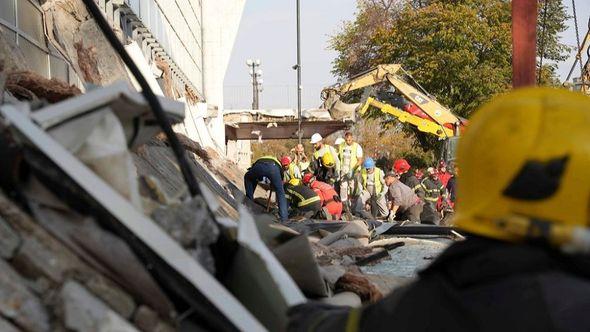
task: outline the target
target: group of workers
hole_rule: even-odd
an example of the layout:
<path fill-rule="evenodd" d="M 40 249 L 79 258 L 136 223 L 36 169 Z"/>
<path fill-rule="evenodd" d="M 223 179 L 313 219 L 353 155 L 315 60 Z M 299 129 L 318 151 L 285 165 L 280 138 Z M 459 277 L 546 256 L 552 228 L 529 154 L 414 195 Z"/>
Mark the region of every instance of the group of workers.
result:
<path fill-rule="evenodd" d="M 346 132 L 343 138 L 336 139 L 335 147 L 324 142 L 323 137 L 318 133 L 312 134 L 311 141 L 314 151 L 310 158 L 306 155 L 303 145 L 299 144 L 291 150 L 291 156 L 286 155 L 278 159 L 272 156 L 267 156 L 257 159 L 245 175 L 245 186 L 247 197 L 253 199 L 254 190 L 260 181 L 269 182 L 271 188 L 275 193 L 281 221 L 299 217 L 332 220 L 337 220 L 356 217 L 373 220 L 378 219 L 401 223 L 405 222 L 439 224 L 441 217 L 453 208 L 455 173 L 447 172 L 447 165 L 442 160 L 437 167 L 427 168 L 427 177 L 419 179 L 406 159 L 399 159 L 395 161 L 392 168 L 386 172 L 379 168 L 371 157 L 364 157 L 361 145 L 355 141 L 352 132 Z"/>
<path fill-rule="evenodd" d="M 466 236 L 466 240 L 454 242 L 411 282 L 395 290 L 380 301 L 357 308 L 330 305 L 312 301 L 289 309 L 289 331 L 460 331 L 587 331 L 590 327 L 590 211 L 590 178 L 587 171 L 590 166 L 590 130 L 590 100 L 584 94 L 548 88 L 531 88 L 518 90 L 499 97 L 478 111 L 470 120 L 470 127 L 459 143 L 457 159 L 461 168 L 459 202 L 453 221 L 456 229 Z"/>

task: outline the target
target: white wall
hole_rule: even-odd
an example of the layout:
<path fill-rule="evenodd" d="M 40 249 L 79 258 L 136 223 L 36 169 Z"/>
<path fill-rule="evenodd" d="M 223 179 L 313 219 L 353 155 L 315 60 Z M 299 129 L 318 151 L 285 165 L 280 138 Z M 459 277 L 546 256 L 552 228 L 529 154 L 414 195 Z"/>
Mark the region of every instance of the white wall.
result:
<path fill-rule="evenodd" d="M 214 141 L 215 141 L 225 154 L 225 129 L 223 121 L 223 82 L 237 34 L 241 18 L 245 3 L 245 0 L 202 0 L 203 20 L 203 37 L 204 93 L 206 100 L 210 107 L 217 107 L 218 110 L 216 118 L 208 119 L 207 125 Z"/>
<path fill-rule="evenodd" d="M 202 33 L 201 0 L 126 0 L 129 6 L 141 20 L 197 89 L 203 91 Z"/>

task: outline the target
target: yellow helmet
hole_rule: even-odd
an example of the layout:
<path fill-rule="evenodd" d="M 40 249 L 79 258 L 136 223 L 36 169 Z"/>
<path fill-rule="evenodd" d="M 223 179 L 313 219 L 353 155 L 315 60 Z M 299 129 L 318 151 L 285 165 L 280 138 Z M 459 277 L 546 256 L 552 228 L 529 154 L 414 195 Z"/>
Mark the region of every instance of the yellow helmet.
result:
<path fill-rule="evenodd" d="M 294 186 L 300 185 L 301 184 L 301 180 L 297 178 L 293 178 L 289 180 L 289 184 L 293 185 Z"/>
<path fill-rule="evenodd" d="M 459 142 L 457 161 L 461 166 L 461 174 L 458 178 L 457 212 L 454 221 L 456 226 L 471 233 L 507 241 L 542 240 L 568 251 L 590 251 L 590 232 L 588 227 L 590 222 L 590 99 L 582 94 L 561 90 L 545 88 L 529 88 L 515 91 L 497 98 L 479 110 L 471 119 L 468 130 Z"/>
<path fill-rule="evenodd" d="M 326 152 L 322 157 L 322 165 L 326 167 L 331 168 L 335 166 L 335 161 L 332 155 L 332 153 L 328 152 Z"/>

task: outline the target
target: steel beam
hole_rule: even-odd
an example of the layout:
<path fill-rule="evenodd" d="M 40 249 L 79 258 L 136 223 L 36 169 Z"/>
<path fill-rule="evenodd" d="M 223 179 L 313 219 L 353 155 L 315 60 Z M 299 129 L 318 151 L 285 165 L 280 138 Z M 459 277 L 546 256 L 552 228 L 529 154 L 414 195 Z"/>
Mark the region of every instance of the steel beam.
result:
<path fill-rule="evenodd" d="M 537 14 L 537 0 L 512 0 L 512 31 L 513 53 L 512 63 L 513 67 L 513 87 L 516 88 L 535 85 L 536 77 L 536 36 Z"/>

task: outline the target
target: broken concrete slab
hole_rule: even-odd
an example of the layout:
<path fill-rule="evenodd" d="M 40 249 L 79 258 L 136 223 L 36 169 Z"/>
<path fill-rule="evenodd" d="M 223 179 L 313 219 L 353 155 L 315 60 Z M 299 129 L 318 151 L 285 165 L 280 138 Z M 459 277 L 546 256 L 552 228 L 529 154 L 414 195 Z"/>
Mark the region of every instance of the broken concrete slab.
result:
<path fill-rule="evenodd" d="M 12 229 L 2 217 L 0 217 L 0 257 L 6 259 L 12 258 L 16 250 L 19 246 L 21 242 L 19 235 Z"/>
<path fill-rule="evenodd" d="M 75 331 L 97 331 L 139 332 L 136 328 L 99 300 L 80 284 L 74 281 L 68 280 L 64 284 L 60 293 L 60 301 L 62 305 L 61 311 L 63 315 L 63 321 L 66 328 Z"/>
<path fill-rule="evenodd" d="M 26 283 L 16 271 L 8 264 L 3 260 L 0 259 L 0 296 L 0 314 L 10 319 L 21 328 L 26 331 L 50 331 L 49 315 L 39 299 L 27 288 Z"/>
<path fill-rule="evenodd" d="M 134 315 L 133 320 L 134 324 L 143 332 L 173 332 L 177 330 L 171 325 L 161 320 L 156 312 L 146 306 L 142 305 L 136 311 Z"/>
<path fill-rule="evenodd" d="M 68 58 L 75 71 L 83 82 L 99 85 L 105 85 L 116 81 L 123 80 L 130 83 L 124 64 L 117 55 L 108 42 L 92 17 L 87 11 L 82 1 L 72 0 L 47 0 L 42 7 L 44 13 L 47 36 L 52 45 Z"/>
<path fill-rule="evenodd" d="M 45 230 L 58 239 L 87 264 L 112 280 L 114 280 L 135 298 L 153 307 L 163 317 L 170 317 L 173 310 L 172 305 L 144 266 L 125 242 L 110 232 L 100 227 L 92 217 L 82 215 L 70 209 L 62 202 L 39 181 L 32 175 L 26 184 L 24 192 L 28 199 L 29 206 L 36 220 Z"/>
<path fill-rule="evenodd" d="M 117 285 L 100 274 L 85 264 L 71 251 L 62 243 L 53 237 L 1 193 L 0 194 L 0 214 L 13 229 L 23 238 L 22 243 L 12 259 L 13 266 L 24 276 L 33 280 L 47 279 L 52 286 L 60 285 L 68 275 L 74 275 L 82 281 L 86 283 L 88 287 L 123 316 L 130 317 L 136 307 L 132 298 Z"/>
<path fill-rule="evenodd" d="M 209 214 L 207 209 L 207 205 L 202 197 L 196 197 L 177 205 L 163 206 L 153 211 L 152 218 L 173 238 L 184 247 L 191 250 L 193 257 L 213 275 L 215 272 L 215 261 L 208 247 L 216 242 L 219 235 L 219 228 Z"/>
<path fill-rule="evenodd" d="M 19 329 L 15 326 L 0 316 L 0 331 L 5 332 L 20 332 L 23 331 Z"/>
<path fill-rule="evenodd" d="M 318 265 L 313 256 L 308 239 L 305 235 L 300 235 L 283 244 L 273 249 L 273 253 L 305 294 L 314 297 L 324 297 L 329 295 L 328 289 L 323 279 Z"/>

